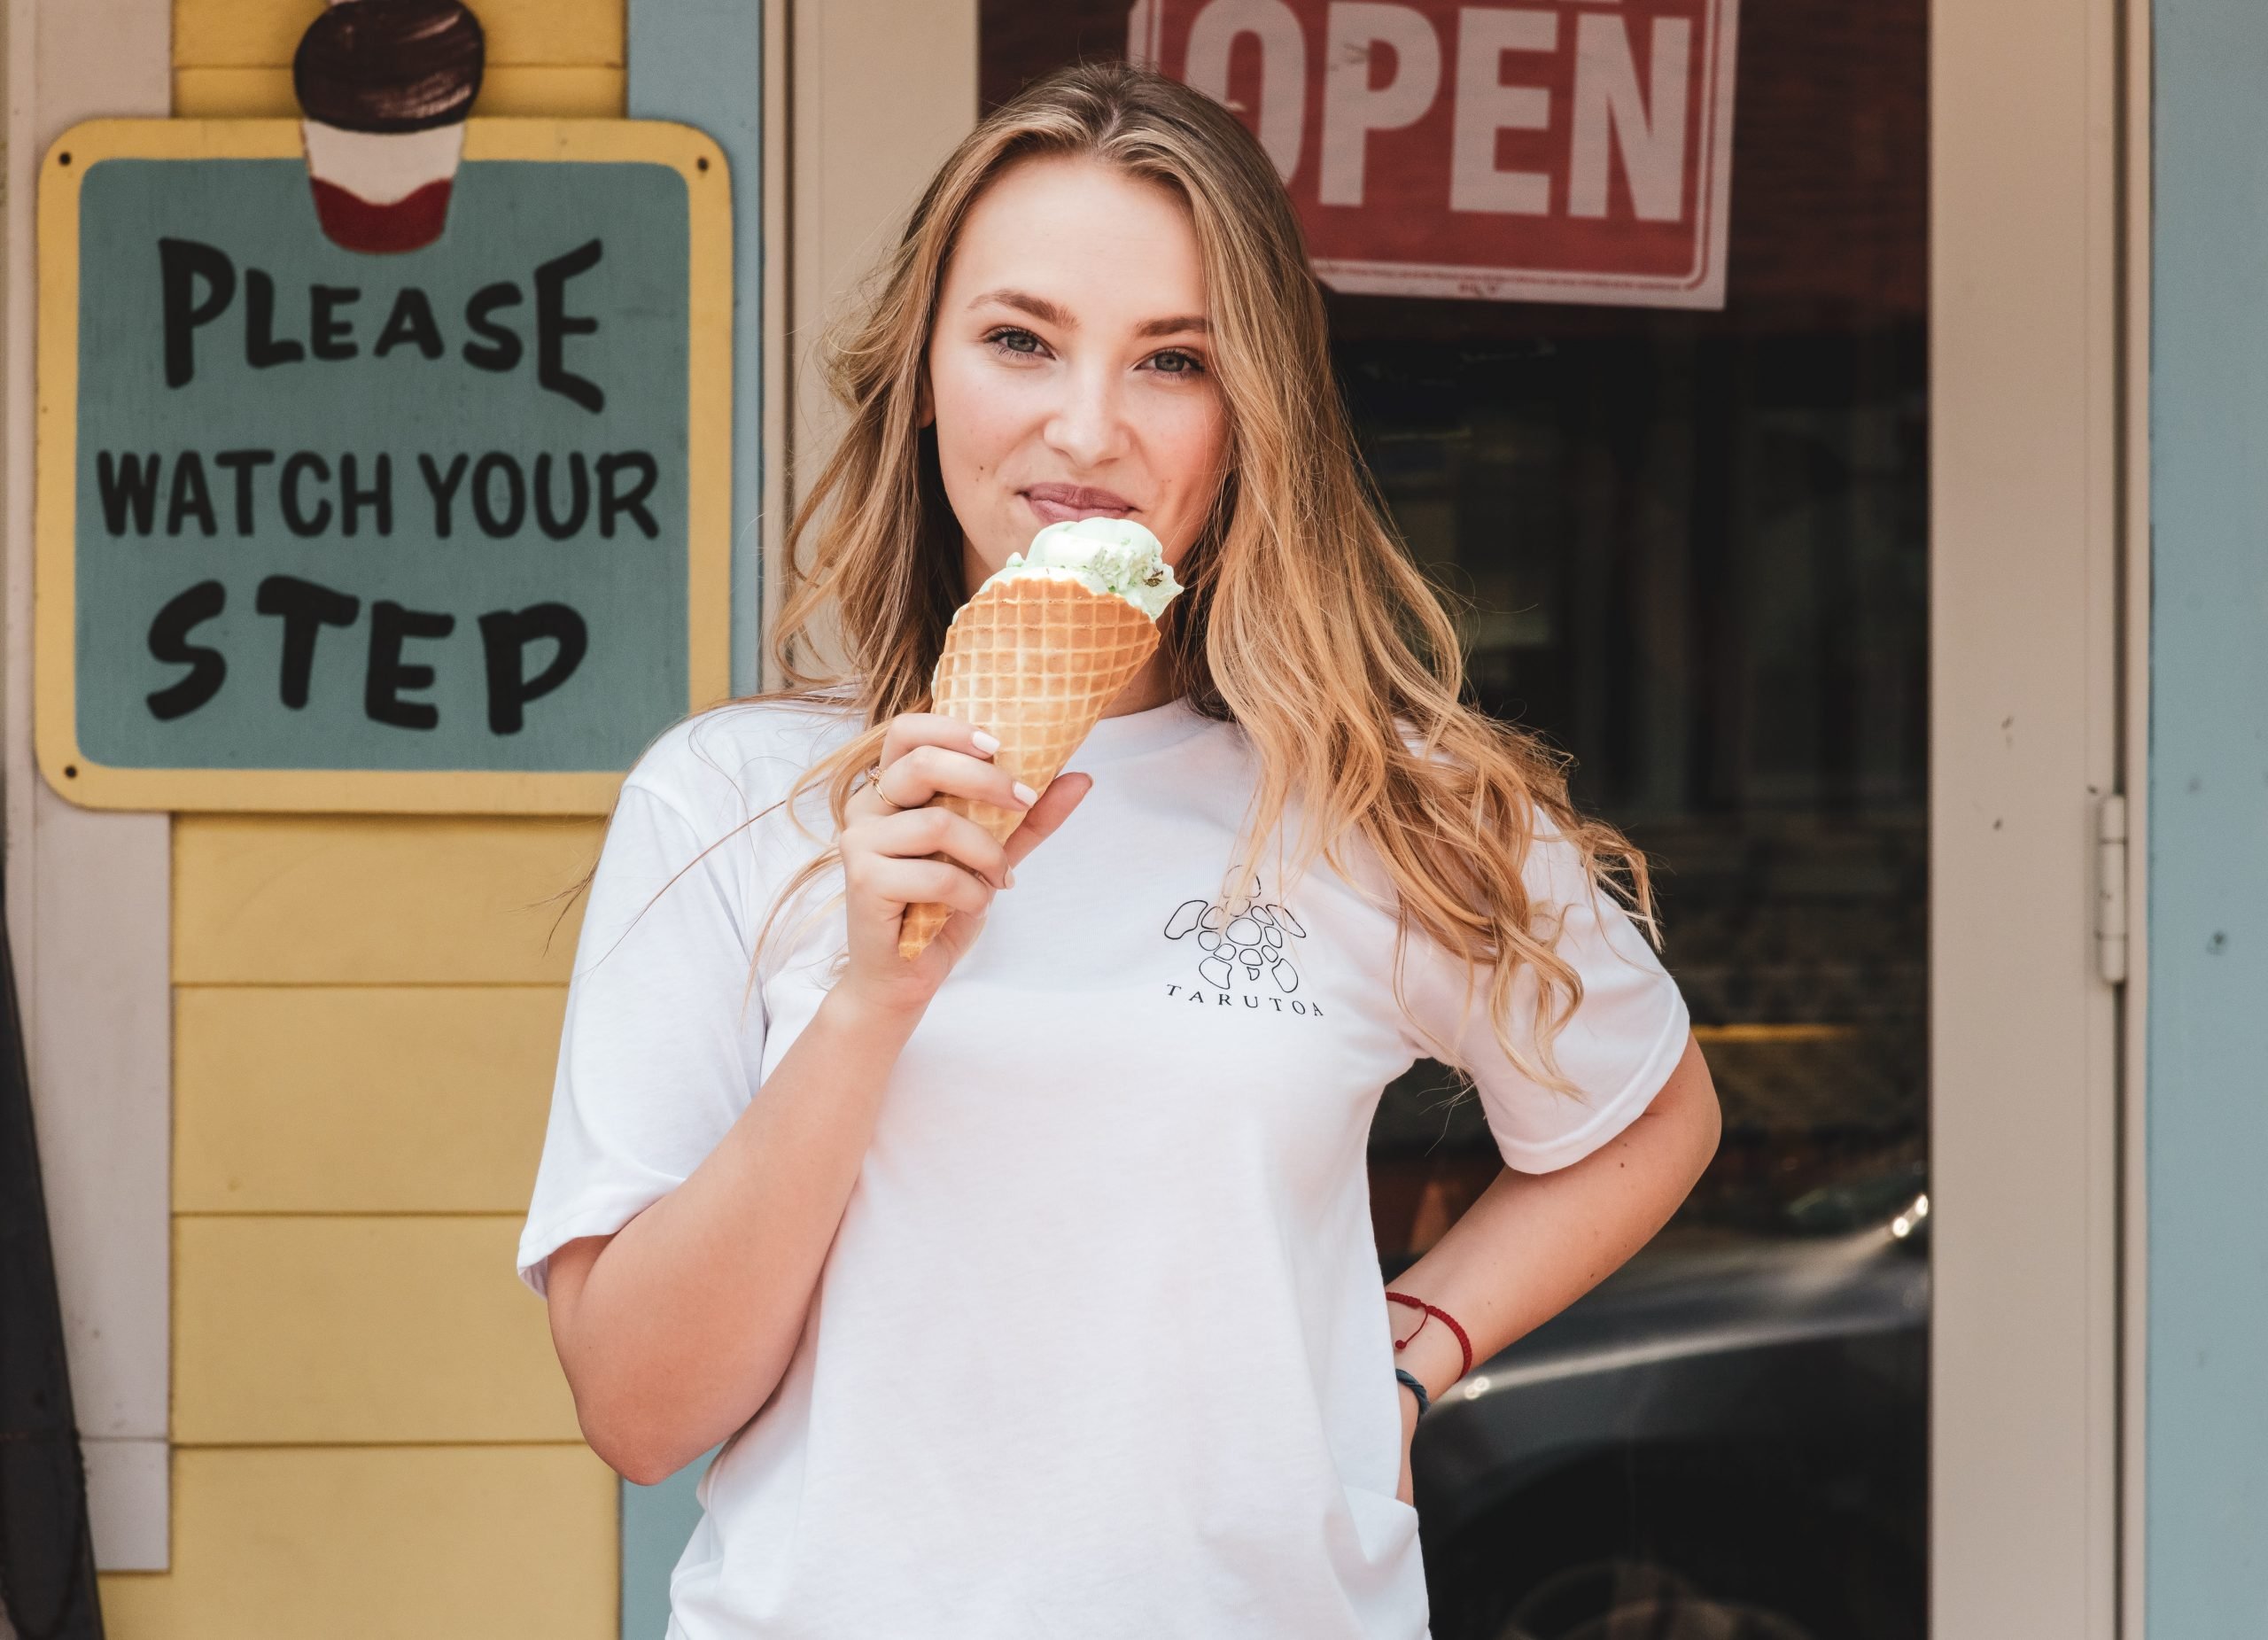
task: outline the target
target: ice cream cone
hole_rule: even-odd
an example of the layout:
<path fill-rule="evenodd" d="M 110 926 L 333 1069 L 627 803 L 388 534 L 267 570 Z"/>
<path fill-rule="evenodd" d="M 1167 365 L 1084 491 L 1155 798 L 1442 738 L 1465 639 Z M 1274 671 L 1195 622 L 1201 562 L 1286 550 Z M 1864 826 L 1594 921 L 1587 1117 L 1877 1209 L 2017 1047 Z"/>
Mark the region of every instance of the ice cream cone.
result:
<path fill-rule="evenodd" d="M 1115 697 L 1149 659 L 1160 641 L 1155 621 L 1125 597 L 1071 580 L 1035 574 L 990 581 L 956 612 L 933 676 L 933 710 L 988 730 L 1001 740 L 992 761 L 1036 791 L 1045 791 Z M 927 947 L 952 910 L 944 905 L 923 903 L 907 905 L 901 922 L 898 952 L 910 960 Z M 931 802 L 972 819 L 998 840 L 1005 841 L 1023 820 L 1024 812 L 941 793 Z"/>

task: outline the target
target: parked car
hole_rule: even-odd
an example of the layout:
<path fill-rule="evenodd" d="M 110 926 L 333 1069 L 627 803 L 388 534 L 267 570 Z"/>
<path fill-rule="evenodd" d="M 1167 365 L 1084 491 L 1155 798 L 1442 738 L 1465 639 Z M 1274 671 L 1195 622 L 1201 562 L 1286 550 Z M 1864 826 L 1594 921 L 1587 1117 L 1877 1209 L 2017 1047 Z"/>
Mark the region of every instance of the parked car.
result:
<path fill-rule="evenodd" d="M 1698 1247 L 1660 1241 L 1557 1317 L 1487 1361 L 1437 1399 L 1416 1434 L 1411 1463 L 1438 1640 L 1922 1640 L 1926 1614 L 1926 1408 L 1930 1301 L 1927 1179 L 1918 1166 L 1810 1193 L 1784 1208 L 1779 1234 L 1727 1234 Z"/>

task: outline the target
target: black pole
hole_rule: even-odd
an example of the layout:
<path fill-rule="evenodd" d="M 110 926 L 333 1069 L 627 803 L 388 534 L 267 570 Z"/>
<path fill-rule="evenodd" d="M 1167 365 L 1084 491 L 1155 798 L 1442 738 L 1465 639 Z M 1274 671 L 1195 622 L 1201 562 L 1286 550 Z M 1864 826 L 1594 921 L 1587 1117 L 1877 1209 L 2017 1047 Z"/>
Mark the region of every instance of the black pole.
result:
<path fill-rule="evenodd" d="M 19 1640 L 102 1640 L 103 1633 L 80 1447 L 69 1385 L 64 1335 L 38 1158 L 20 1010 L 4 922 L 0 922 L 0 1611 Z"/>

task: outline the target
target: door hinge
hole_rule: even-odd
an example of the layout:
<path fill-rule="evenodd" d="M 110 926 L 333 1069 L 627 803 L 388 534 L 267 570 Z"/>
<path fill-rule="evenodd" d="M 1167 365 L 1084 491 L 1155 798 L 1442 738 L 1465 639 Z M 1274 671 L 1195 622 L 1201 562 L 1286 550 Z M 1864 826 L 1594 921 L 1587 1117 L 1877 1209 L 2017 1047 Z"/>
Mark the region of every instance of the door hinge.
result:
<path fill-rule="evenodd" d="M 2099 975 L 2114 986 L 2127 981 L 2129 962 L 2129 865 L 2127 799 L 2124 793 L 2102 797 L 2097 809 L 2095 939 Z"/>

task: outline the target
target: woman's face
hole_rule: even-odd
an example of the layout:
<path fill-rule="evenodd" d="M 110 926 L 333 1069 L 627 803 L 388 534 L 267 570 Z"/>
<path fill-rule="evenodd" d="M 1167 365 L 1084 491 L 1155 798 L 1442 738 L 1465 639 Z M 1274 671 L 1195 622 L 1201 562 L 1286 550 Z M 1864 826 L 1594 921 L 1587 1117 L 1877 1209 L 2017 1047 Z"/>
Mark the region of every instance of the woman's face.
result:
<path fill-rule="evenodd" d="M 1131 517 L 1158 537 L 1169 564 L 1178 564 L 1201 529 L 1220 483 L 1227 439 L 1225 411 L 1212 371 L 1206 291 L 1198 245 L 1184 206 L 1173 192 L 1088 159 L 1053 157 L 1021 161 L 998 175 L 973 203 L 945 272 L 928 357 L 928 401 L 946 494 L 964 534 L 964 570 L 970 592 L 1047 524 L 1084 517 Z"/>

